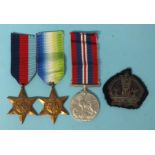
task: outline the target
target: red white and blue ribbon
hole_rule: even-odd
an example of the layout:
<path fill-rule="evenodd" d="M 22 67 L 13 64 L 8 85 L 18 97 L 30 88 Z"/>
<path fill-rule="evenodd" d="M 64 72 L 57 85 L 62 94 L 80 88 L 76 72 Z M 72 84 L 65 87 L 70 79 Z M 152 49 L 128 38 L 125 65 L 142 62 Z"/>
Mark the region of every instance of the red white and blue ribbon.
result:
<path fill-rule="evenodd" d="M 27 85 L 31 80 L 35 74 L 36 72 L 36 44 L 35 35 L 22 34 L 16 33 L 11 33 L 11 72 L 12 76 L 16 79 L 19 84 L 23 85 Z"/>
<path fill-rule="evenodd" d="M 72 32 L 70 33 L 71 37 L 71 45 L 72 63 L 72 84 L 75 85 L 97 85 L 99 84 L 98 65 L 98 43 L 97 34 L 95 33 L 77 32 Z"/>

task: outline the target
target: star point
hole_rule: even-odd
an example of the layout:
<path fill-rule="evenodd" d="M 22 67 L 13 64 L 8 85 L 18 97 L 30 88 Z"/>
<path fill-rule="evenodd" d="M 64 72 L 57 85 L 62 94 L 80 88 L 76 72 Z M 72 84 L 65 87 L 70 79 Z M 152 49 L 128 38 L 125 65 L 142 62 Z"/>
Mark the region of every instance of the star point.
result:
<path fill-rule="evenodd" d="M 68 115 L 69 114 L 65 108 L 63 106 L 68 97 L 66 96 L 61 97 L 57 97 L 57 96 L 54 86 L 53 86 L 49 97 L 43 97 L 39 99 L 40 101 L 44 106 L 41 112 L 40 111 L 40 115 L 50 115 L 52 122 L 55 123 L 59 114 L 64 114 Z"/>
<path fill-rule="evenodd" d="M 24 86 L 22 86 L 21 90 L 18 97 L 14 97 L 10 96 L 8 97 L 9 101 L 13 106 L 11 110 L 8 113 L 8 114 L 13 115 L 18 115 L 19 117 L 19 119 L 22 123 L 23 124 L 27 115 L 29 114 L 30 115 L 37 115 L 37 113 L 33 107 L 34 102 L 38 99 L 35 97 L 28 97 L 25 90 Z"/>

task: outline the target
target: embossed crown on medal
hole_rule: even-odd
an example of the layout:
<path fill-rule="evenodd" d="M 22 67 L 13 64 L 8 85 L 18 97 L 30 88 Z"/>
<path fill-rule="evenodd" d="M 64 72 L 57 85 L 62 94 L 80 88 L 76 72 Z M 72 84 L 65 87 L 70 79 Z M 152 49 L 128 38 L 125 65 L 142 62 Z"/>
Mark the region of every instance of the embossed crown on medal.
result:
<path fill-rule="evenodd" d="M 99 110 L 99 102 L 96 96 L 90 92 L 87 88 L 89 86 L 99 86 L 100 82 L 99 83 L 98 66 L 98 44 L 97 33 L 93 32 L 72 32 L 70 33 L 71 39 L 71 45 L 72 65 L 72 85 L 75 86 L 83 86 L 83 90 L 75 95 L 72 99 L 71 102 L 71 112 L 73 117 L 78 120 L 85 121 L 89 121 L 95 118 Z"/>
<path fill-rule="evenodd" d="M 40 97 L 39 99 L 41 103 L 42 103 L 44 107 L 40 113 L 40 115 L 49 115 L 54 124 L 59 114 L 64 114 L 68 115 L 69 114 L 65 108 L 63 107 L 64 103 L 67 99 L 67 96 L 59 97 L 57 95 L 55 91 L 55 86 L 64 76 L 64 65 L 65 67 L 64 60 L 64 32 L 62 31 L 56 31 L 54 32 L 43 32 L 37 33 L 37 54 L 38 58 L 37 61 L 37 72 L 40 78 L 47 84 L 53 87 L 52 88 L 52 89 L 49 97 Z"/>
<path fill-rule="evenodd" d="M 148 94 L 148 93 L 147 89 L 145 85 L 141 80 L 141 79 L 137 77 L 138 76 L 132 74 L 132 70 L 131 69 L 127 69 L 117 74 L 111 78 L 107 81 L 103 88 L 103 91 L 107 100 L 108 104 L 112 106 L 116 106 L 131 109 L 135 109 L 140 107 L 142 103 L 145 99 Z"/>
<path fill-rule="evenodd" d="M 33 115 L 37 115 L 37 112 L 34 110 L 33 105 L 37 98 L 35 97 L 28 97 L 27 95 L 24 87 L 30 82 L 36 73 L 36 49 L 35 36 L 33 35 L 24 34 L 16 33 L 12 33 L 11 36 L 11 73 L 12 75 L 17 81 L 21 86 L 21 90 L 18 97 L 9 96 L 8 98 L 10 102 L 13 106 L 11 110 L 10 110 L 8 114 L 18 115 L 21 122 L 23 123 L 25 119 L 28 114 Z"/>

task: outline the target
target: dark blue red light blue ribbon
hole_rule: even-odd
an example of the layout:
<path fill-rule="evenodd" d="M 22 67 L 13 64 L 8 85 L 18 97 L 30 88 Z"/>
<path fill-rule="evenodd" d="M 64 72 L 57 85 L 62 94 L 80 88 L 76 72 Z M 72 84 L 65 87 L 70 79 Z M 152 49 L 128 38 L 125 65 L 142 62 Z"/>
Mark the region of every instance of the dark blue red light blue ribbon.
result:
<path fill-rule="evenodd" d="M 24 85 L 28 84 L 35 74 L 36 72 L 36 49 L 35 36 L 33 35 L 24 34 L 12 33 L 11 36 L 11 72 L 12 76 L 16 79 L 19 84 Z"/>

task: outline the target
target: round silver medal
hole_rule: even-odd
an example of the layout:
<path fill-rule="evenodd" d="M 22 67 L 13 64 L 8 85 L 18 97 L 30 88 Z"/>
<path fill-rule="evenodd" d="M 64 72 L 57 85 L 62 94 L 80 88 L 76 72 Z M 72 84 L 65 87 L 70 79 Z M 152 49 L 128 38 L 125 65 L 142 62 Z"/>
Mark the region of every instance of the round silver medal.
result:
<path fill-rule="evenodd" d="M 95 96 L 91 93 L 86 90 L 83 90 L 83 91 L 77 94 L 72 98 L 71 105 L 71 112 L 74 118 L 81 121 L 90 121 L 95 118 L 99 110 L 99 103 L 96 97 L 97 96 Z"/>

